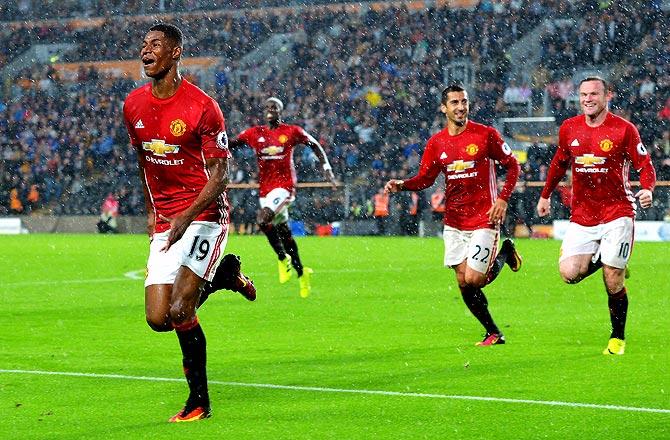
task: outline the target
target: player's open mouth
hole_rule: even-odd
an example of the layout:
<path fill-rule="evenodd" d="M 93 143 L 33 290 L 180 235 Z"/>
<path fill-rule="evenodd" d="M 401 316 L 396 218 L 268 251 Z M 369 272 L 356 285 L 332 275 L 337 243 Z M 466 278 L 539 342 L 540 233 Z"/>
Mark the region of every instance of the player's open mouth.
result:
<path fill-rule="evenodd" d="M 142 59 L 142 62 L 145 67 L 149 66 L 155 63 L 155 60 L 149 59 Z"/>

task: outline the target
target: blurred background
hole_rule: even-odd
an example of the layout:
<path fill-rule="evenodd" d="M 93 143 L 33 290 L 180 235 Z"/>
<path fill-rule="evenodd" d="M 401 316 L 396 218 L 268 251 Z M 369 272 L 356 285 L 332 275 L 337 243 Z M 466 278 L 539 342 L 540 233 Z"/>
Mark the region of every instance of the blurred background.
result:
<path fill-rule="evenodd" d="M 639 213 L 637 219 L 670 223 L 670 31 L 670 1 L 484 0 L 377 2 L 250 0 L 167 0 L 145 1 L 87 0 L 22 0 L 0 3 L 0 230 L 92 232 L 100 220 L 108 219 L 113 232 L 144 232 L 146 217 L 134 150 L 130 147 L 121 115 L 126 93 L 143 83 L 138 47 L 150 25 L 163 20 L 177 24 L 186 33 L 183 73 L 220 103 L 231 138 L 250 125 L 262 123 L 261 105 L 268 96 L 277 96 L 285 102 L 284 121 L 302 126 L 323 144 L 341 184 L 336 191 L 319 185 L 323 177 L 316 158 L 308 148 L 297 148 L 294 157 L 300 185 L 292 213 L 294 233 L 327 235 L 348 234 L 436 235 L 441 229 L 442 180 L 421 194 L 403 193 L 390 197 L 388 217 L 375 216 L 374 196 L 386 180 L 416 174 L 426 140 L 445 125 L 438 108 L 442 87 L 453 82 L 464 84 L 471 97 L 471 119 L 497 127 L 521 163 L 522 175 L 509 204 L 506 235 L 544 237 L 553 235 L 553 220 L 569 218 L 570 176 L 552 197 L 553 217 L 540 219 L 533 212 L 556 146 L 559 123 L 579 112 L 577 85 L 585 76 L 600 74 L 614 85 L 613 111 L 636 124 L 652 157 L 659 181 L 653 207 Z M 231 164 L 231 211 L 236 233 L 255 233 L 257 167 L 253 150 L 239 149 Z"/>

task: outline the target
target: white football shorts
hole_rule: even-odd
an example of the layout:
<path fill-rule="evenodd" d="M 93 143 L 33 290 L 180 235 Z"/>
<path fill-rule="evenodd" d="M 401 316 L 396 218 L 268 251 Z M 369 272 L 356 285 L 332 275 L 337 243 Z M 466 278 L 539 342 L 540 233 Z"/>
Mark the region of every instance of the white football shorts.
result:
<path fill-rule="evenodd" d="M 160 250 L 165 246 L 169 231 L 154 234 L 151 239 L 149 255 L 147 265 L 147 274 L 144 287 L 155 284 L 173 284 L 180 266 L 186 266 L 201 278 L 211 281 L 217 266 L 224 253 L 227 241 L 228 226 L 213 222 L 195 221 L 189 225 L 182 237 L 165 252 Z"/>
<path fill-rule="evenodd" d="M 291 204 L 295 199 L 294 194 L 286 189 L 282 188 L 275 188 L 268 193 L 265 197 L 261 197 L 259 200 L 261 208 L 270 208 L 275 214 L 273 220 L 273 224 L 286 223 L 289 219 L 289 215 L 288 210 Z"/>
<path fill-rule="evenodd" d="M 592 254 L 597 261 L 598 254 L 603 264 L 620 269 L 625 269 L 631 254 L 634 241 L 634 223 L 631 217 L 621 217 L 610 222 L 594 226 L 583 226 L 570 221 L 562 243 L 559 263 L 570 256 Z"/>
<path fill-rule="evenodd" d="M 443 238 L 445 247 L 444 266 L 449 267 L 454 267 L 466 260 L 469 267 L 481 273 L 487 273 L 497 253 L 497 249 L 499 238 L 499 233 L 497 230 L 485 228 L 472 231 L 464 231 L 445 225 L 443 232 Z"/>

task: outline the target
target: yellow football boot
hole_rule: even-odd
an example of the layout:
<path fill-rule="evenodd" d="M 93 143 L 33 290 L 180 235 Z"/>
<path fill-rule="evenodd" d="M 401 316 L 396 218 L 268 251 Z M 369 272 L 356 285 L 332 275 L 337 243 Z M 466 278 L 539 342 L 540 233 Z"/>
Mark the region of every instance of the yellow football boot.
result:
<path fill-rule="evenodd" d="M 278 266 L 279 280 L 280 284 L 283 284 L 290 280 L 292 273 L 291 274 L 292 266 L 290 257 L 286 256 L 283 260 L 278 260 Z"/>
<path fill-rule="evenodd" d="M 603 354 L 608 355 L 623 355 L 625 351 L 625 341 L 621 339 L 615 338 L 610 338 L 608 344 L 606 348 L 603 352 Z"/>
<path fill-rule="evenodd" d="M 299 277 L 300 291 L 300 295 L 302 298 L 306 298 L 310 296 L 311 292 L 311 276 L 313 272 L 312 268 L 304 267 L 303 270 L 303 275 Z"/>

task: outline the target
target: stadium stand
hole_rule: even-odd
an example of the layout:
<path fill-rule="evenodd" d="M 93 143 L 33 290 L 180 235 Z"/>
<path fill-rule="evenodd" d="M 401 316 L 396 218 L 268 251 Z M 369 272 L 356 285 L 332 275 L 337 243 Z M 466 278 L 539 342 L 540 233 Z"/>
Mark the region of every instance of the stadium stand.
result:
<path fill-rule="evenodd" d="M 19 19 L 33 19 L 37 16 L 47 19 L 72 18 L 72 17 L 83 18 L 116 15 L 132 16 L 158 14 L 174 12 L 202 12 L 223 9 L 255 9 L 263 7 L 297 7 L 332 3 L 328 0 L 155 0 L 151 1 L 127 0 L 61 0 L 57 1 L 49 0 L 33 0 L 7 3 L 0 4 L 0 11 L 3 17 L 11 17 L 11 21 Z M 338 3 L 347 3 L 345 0 Z"/>
<path fill-rule="evenodd" d="M 122 215 L 141 215 L 144 206 L 133 153 L 129 147 L 120 115 L 123 98 L 137 82 L 102 68 L 102 62 L 135 59 L 142 33 L 156 17 L 150 14 L 184 12 L 166 17 L 174 20 L 186 31 L 188 56 L 215 60 L 213 67 L 188 73 L 221 104 L 231 136 L 259 121 L 261 102 L 269 95 L 280 96 L 286 104 L 285 120 L 297 122 L 319 138 L 347 189 L 344 193 L 317 188 L 299 192 L 294 217 L 316 224 L 344 219 L 352 205 L 365 206 L 385 179 L 415 173 L 425 139 L 442 125 L 437 108 L 440 85 L 452 80 L 466 81 L 473 94 L 472 118 L 492 125 L 500 117 L 517 115 L 528 107 L 534 116 L 554 116 L 558 122 L 576 113 L 574 88 L 583 69 L 597 69 L 613 80 L 616 92 L 613 108 L 639 126 L 645 143 L 651 146 L 659 180 L 670 180 L 670 39 L 666 31 L 670 16 L 647 1 L 633 7 L 565 1 L 480 1 L 471 9 L 445 7 L 435 1 L 430 8 L 387 3 L 379 7 L 362 7 L 359 1 L 355 14 L 344 5 L 285 9 L 290 2 L 272 1 L 240 2 L 184 1 L 128 2 L 123 17 L 108 12 L 119 10 L 117 1 L 31 3 L 41 5 L 44 18 L 78 17 L 57 22 L 14 22 L 0 31 L 0 71 L 33 45 L 66 43 L 72 46 L 53 62 L 25 65 L 7 78 L 0 103 L 0 143 L 3 152 L 0 167 L 0 215 L 10 214 L 12 189 L 27 210 L 56 214 L 97 214 L 100 203 L 111 187 L 119 196 Z M 531 183 L 543 180 L 553 148 L 544 141 L 527 145 L 522 180 L 512 208 L 515 223 L 535 224 L 533 209 L 539 188 Z M 510 61 L 514 46 L 537 33 L 542 51 L 537 63 L 528 65 L 522 78 L 513 76 Z M 248 61 L 263 47 L 283 35 L 289 35 L 287 63 L 267 66 Z M 237 151 L 231 172 L 232 182 L 242 186 L 256 182 L 255 161 L 251 151 Z M 236 223 L 252 223 L 257 199 L 253 189 L 231 191 Z M 301 182 L 322 180 L 314 156 L 298 149 L 295 160 Z M 646 214 L 649 219 L 662 219 L 668 202 L 667 192 L 659 191 L 655 208 Z M 591 44 L 587 27 L 598 17 L 601 46 Z M 9 11 L 6 4 L 4 17 L 34 16 L 34 10 Z M 278 6 L 239 13 L 239 5 Z M 569 214 L 556 194 L 556 217 Z M 76 70 L 68 72 L 60 69 L 61 62 L 74 63 Z"/>

